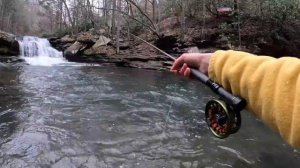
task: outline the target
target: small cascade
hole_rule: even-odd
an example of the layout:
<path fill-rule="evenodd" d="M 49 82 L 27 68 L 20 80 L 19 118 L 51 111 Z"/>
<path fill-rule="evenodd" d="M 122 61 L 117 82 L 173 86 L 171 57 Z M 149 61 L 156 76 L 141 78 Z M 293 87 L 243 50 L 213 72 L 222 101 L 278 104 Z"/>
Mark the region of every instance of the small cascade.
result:
<path fill-rule="evenodd" d="M 40 38 L 31 36 L 25 36 L 18 39 L 19 44 L 21 53 L 21 57 L 29 64 L 32 65 L 51 66 L 57 64 L 65 63 L 67 62 L 63 57 L 63 53 L 57 50 L 52 47 L 51 46 L 48 40 L 44 38 Z"/>

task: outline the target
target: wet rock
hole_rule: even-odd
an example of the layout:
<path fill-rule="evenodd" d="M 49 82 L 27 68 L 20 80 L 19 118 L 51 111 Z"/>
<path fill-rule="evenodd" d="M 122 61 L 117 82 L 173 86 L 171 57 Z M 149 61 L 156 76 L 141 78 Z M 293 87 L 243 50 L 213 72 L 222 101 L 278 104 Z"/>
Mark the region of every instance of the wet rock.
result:
<path fill-rule="evenodd" d="M 49 43 L 50 41 L 51 46 L 58 50 L 64 50 L 70 46 L 74 43 L 74 41 L 67 44 L 71 44 L 70 45 L 66 47 L 65 45 L 66 44 L 62 42 L 61 39 L 62 38 L 56 37 L 51 37 L 49 38 L 48 39 Z"/>
<path fill-rule="evenodd" d="M 56 44 L 60 43 L 60 39 L 62 38 L 58 37 L 50 37 L 48 38 L 47 38 L 51 45 L 58 45 Z"/>
<path fill-rule="evenodd" d="M 12 56 L 16 56 L 19 55 L 20 51 L 19 50 L 19 45 L 17 41 L 15 40 L 15 36 L 12 34 L 7 33 L 2 31 L 0 31 L 0 55 Z"/>
<path fill-rule="evenodd" d="M 72 46 L 73 43 L 67 43 L 62 46 L 62 50 L 65 49 L 70 48 L 68 47 Z"/>
<path fill-rule="evenodd" d="M 51 42 L 55 43 L 56 41 L 62 39 L 59 37 L 49 37 L 48 40 L 51 44 Z"/>
<path fill-rule="evenodd" d="M 64 51 L 64 57 L 65 55 L 66 59 L 71 60 L 74 58 L 71 58 L 77 55 L 81 52 L 86 49 L 87 45 L 76 41 L 75 43 L 74 43 Z"/>
<path fill-rule="evenodd" d="M 0 61 L 1 63 L 0 64 L 3 63 L 17 63 L 25 61 L 20 57 L 18 56 L 0 56 Z M 0 66 L 1 68 L 1 65 Z"/>

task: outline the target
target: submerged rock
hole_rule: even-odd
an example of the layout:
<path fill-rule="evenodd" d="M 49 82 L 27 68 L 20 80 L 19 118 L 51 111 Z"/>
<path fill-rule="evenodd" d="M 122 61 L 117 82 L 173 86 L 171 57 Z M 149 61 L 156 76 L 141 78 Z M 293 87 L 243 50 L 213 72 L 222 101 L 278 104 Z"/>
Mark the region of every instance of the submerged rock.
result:
<path fill-rule="evenodd" d="M 13 34 L 5 33 L 7 32 L 0 31 L 0 55 L 11 56 L 15 56 L 19 55 L 20 51 L 19 50 L 19 45 Z"/>

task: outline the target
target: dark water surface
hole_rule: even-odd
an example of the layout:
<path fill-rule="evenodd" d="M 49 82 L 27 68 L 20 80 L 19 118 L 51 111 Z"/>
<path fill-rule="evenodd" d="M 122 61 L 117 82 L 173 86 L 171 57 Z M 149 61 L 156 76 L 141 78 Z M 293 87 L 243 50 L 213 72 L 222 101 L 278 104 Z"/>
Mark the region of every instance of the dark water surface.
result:
<path fill-rule="evenodd" d="M 300 167 L 300 153 L 289 146 L 267 127 L 246 112 L 242 115 L 243 123 L 242 127 L 238 133 L 224 140 L 217 139 L 207 130 L 203 111 L 206 101 L 214 95 L 206 88 L 202 84 L 181 78 L 167 72 L 160 72 L 134 69 L 82 66 L 55 66 L 51 67 L 33 66 L 20 66 L 0 70 L 0 167 L 50 167 L 57 168 L 78 167 L 123 168 L 140 167 L 145 168 L 170 167 L 255 167 Z"/>

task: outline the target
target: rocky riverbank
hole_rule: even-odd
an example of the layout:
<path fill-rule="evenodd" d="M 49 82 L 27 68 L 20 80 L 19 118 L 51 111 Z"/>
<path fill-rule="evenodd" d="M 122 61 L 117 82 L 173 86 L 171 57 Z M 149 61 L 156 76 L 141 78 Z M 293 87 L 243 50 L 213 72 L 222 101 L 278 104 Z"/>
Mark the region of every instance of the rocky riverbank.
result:
<path fill-rule="evenodd" d="M 270 29 L 265 27 L 273 27 L 267 23 L 263 25 L 254 19 L 249 19 L 242 23 L 240 36 L 242 40 L 240 47 L 238 32 L 235 25 L 231 23 L 230 18 L 223 18 L 219 19 L 213 18 L 207 21 L 204 28 L 197 20 L 187 19 L 186 26 L 183 30 L 176 18 L 167 18 L 159 24 L 161 37 L 158 37 L 148 32 L 139 32 L 139 37 L 174 55 L 179 55 L 190 50 L 192 48 L 196 48 L 203 52 L 213 52 L 219 49 L 227 50 L 231 49 L 244 51 L 262 55 L 268 55 L 276 57 L 285 56 L 300 56 L 300 33 L 296 26 L 284 26 L 280 29 Z M 162 70 L 168 69 L 172 63 L 170 60 L 149 45 L 127 34 L 125 30 L 121 33 L 120 46 L 120 51 L 117 55 L 116 46 L 116 39 L 109 34 L 107 30 L 99 28 L 100 29 L 91 29 L 86 32 L 81 32 L 75 35 L 66 35 L 62 37 L 52 37 L 48 38 L 53 47 L 64 52 L 64 56 L 67 60 L 75 62 L 98 63 L 111 63 L 117 66 Z M 4 32 L 0 32 L 0 62 L 18 61 L 18 58 L 12 56 L 18 56 L 20 51 L 15 36 Z"/>
<path fill-rule="evenodd" d="M 142 38 L 169 53 L 177 55 L 187 52 L 192 48 L 197 48 L 202 52 L 213 52 L 220 49 L 225 50 L 240 50 L 261 55 L 268 55 L 276 57 L 287 56 L 300 56 L 300 36 L 298 32 L 297 26 L 293 27 L 288 25 L 283 26 L 279 29 L 269 29 L 273 26 L 269 23 L 262 24 L 254 19 L 250 19 L 246 20 L 242 23 L 240 35 L 241 39 L 241 46 L 239 42 L 239 36 L 236 25 L 231 23 L 230 18 L 223 18 L 219 19 L 213 18 L 207 20 L 205 28 L 196 20 L 191 19 L 187 20 L 185 30 L 183 30 L 179 22 L 174 18 L 168 18 L 159 24 L 161 37 L 157 37 L 153 34 L 144 32 L 139 35 Z M 79 62 L 102 63 L 114 63 L 119 66 L 123 66 L 139 68 L 156 69 L 168 69 L 171 63 L 167 58 L 150 46 L 139 40 L 133 37 L 129 37 L 126 33 L 122 34 L 122 38 L 120 42 L 120 53 L 116 55 L 116 40 L 109 36 L 109 34 L 103 29 L 97 30 L 93 29 L 87 32 L 83 32 L 75 36 L 68 35 L 61 38 L 51 38 L 50 41 L 58 50 L 63 50 L 67 59 L 71 61 Z"/>
<path fill-rule="evenodd" d="M 171 62 L 164 56 L 155 50 L 155 49 L 141 41 L 137 40 L 132 37 L 128 38 L 124 33 L 120 41 L 120 51 L 117 55 L 116 46 L 116 40 L 112 38 L 108 35 L 104 29 L 96 30 L 92 29 L 87 32 L 83 32 L 76 36 L 67 35 L 61 38 L 49 38 L 50 43 L 58 50 L 64 51 L 64 55 L 67 60 L 75 62 L 98 63 L 112 63 L 118 66 L 149 69 L 163 70 L 168 69 L 171 64 Z M 154 39 L 149 40 L 154 42 Z"/>

